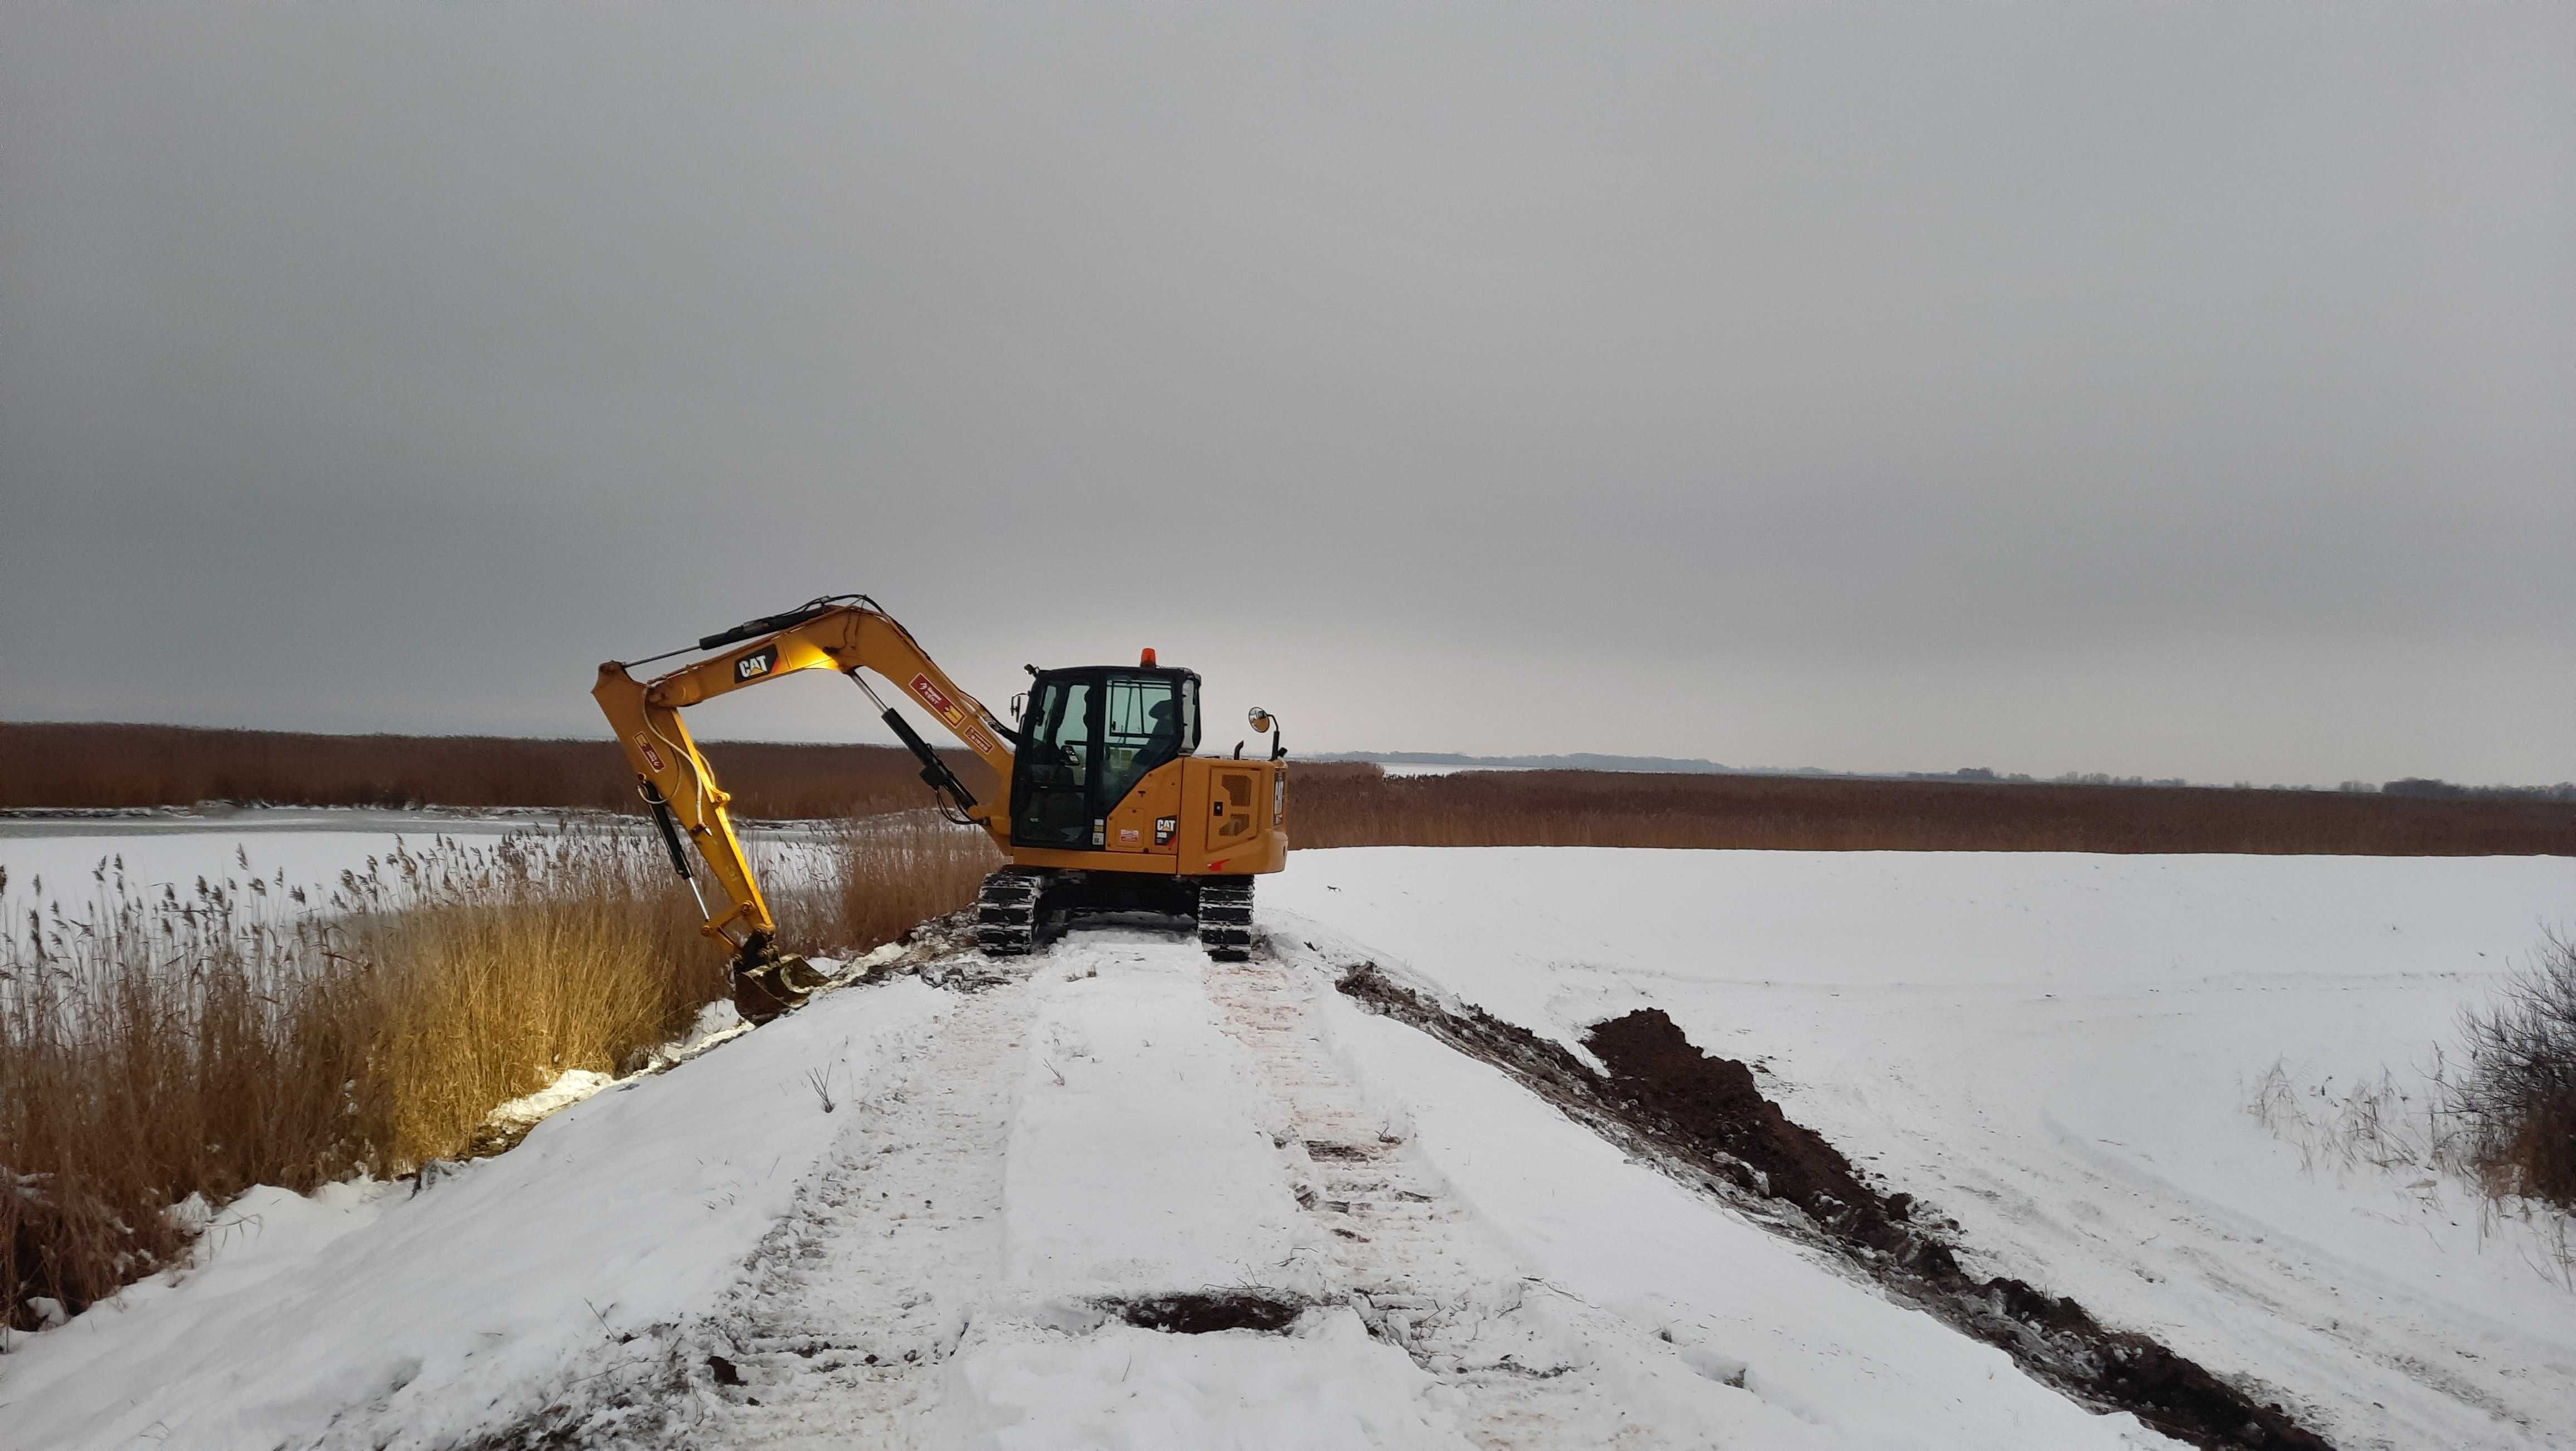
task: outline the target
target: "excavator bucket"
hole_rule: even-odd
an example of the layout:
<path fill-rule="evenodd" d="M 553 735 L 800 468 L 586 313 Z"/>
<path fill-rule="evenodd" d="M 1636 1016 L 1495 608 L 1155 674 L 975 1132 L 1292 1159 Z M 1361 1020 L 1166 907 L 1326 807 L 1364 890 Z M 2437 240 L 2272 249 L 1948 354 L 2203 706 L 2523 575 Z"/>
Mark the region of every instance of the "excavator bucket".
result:
<path fill-rule="evenodd" d="M 738 954 L 732 965 L 733 1000 L 743 1020 L 757 1025 L 769 1021 L 801 1006 L 813 991 L 831 980 L 801 956 L 780 952 L 766 938 L 759 938 Z"/>

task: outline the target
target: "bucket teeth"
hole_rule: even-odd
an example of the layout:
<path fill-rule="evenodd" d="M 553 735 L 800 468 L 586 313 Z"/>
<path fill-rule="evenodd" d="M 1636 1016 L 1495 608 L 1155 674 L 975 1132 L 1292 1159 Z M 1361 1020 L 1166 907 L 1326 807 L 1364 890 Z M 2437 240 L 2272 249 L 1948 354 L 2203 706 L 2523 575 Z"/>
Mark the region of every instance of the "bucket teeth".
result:
<path fill-rule="evenodd" d="M 781 952 L 765 933 L 747 943 L 732 964 L 733 999 L 739 1013 L 748 1022 L 759 1025 L 803 1005 L 812 992 L 828 983 L 831 979 L 799 955 Z"/>
<path fill-rule="evenodd" d="M 794 975 L 782 970 L 786 964 L 776 961 L 766 961 L 747 966 L 737 965 L 733 975 L 733 1001 L 745 1021 L 755 1024 L 766 1023 L 804 1004 L 812 987 L 797 985 Z M 803 959 L 788 959 L 801 969 L 805 967 Z"/>

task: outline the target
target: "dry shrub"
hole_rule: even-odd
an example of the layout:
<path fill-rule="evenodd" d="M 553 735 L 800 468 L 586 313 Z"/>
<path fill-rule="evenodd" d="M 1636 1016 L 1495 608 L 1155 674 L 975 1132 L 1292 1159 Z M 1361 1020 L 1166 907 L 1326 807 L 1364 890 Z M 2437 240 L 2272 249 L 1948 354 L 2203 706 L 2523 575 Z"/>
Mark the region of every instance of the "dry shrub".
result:
<path fill-rule="evenodd" d="M 2451 1109 L 2465 1137 L 2467 1157 L 2484 1173 L 2492 1193 L 2532 1197 L 2576 1211 L 2576 942 L 2553 936 L 2537 960 L 2508 979 L 2499 1002 L 2464 1014 L 2465 1067 L 2448 1084 Z"/>
<path fill-rule="evenodd" d="M 2554 937 L 2537 961 L 2509 977 L 2497 1002 L 2462 1014 L 2463 1060 L 2436 1048 L 2430 1069 L 2402 1080 L 2388 1069 L 2340 1087 L 2331 1080 L 2302 1088 L 2278 1061 L 2251 1085 L 2244 1108 L 2258 1123 L 2297 1150 L 2306 1172 L 2396 1174 L 2428 1209 L 2441 1210 L 2445 1184 L 2463 1185 L 2477 1197 L 2479 1236 L 2513 1238 L 2534 1264 L 2576 1289 L 2576 1100 L 2576 943 Z"/>
<path fill-rule="evenodd" d="M 1585 846 L 1799 850 L 1902 850 L 2405 855 L 2576 855 L 2576 804 L 2534 800 L 2447 800 L 2284 790 L 2092 786 L 1573 771 L 1480 772 L 1394 777 L 1367 763 L 1298 763 L 1291 778 L 1289 835 L 1297 847 L 1385 845 L 1460 846 Z"/>

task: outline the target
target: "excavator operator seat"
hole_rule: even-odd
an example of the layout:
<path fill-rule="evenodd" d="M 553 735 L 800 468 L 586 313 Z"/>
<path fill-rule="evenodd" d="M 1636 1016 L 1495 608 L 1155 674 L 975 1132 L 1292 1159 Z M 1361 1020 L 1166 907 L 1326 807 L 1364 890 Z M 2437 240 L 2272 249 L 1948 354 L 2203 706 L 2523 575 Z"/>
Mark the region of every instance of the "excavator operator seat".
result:
<path fill-rule="evenodd" d="M 1102 848 L 1109 813 L 1149 771 L 1195 751 L 1199 741 L 1199 676 L 1185 669 L 1136 666 L 1042 671 L 1035 679 L 1020 726 L 1021 748 L 1012 772 L 1011 839 L 1014 845 L 1071 850 Z"/>

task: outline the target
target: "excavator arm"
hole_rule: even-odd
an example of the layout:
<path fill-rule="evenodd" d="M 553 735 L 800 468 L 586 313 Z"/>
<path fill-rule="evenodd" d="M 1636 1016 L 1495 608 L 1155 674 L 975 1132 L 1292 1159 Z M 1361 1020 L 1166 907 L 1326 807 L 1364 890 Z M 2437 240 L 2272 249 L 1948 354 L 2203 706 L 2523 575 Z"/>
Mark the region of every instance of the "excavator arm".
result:
<path fill-rule="evenodd" d="M 722 652 L 642 683 L 619 661 L 602 664 L 593 693 L 639 778 L 639 789 L 654 812 L 677 870 L 697 888 L 681 838 L 705 860 L 721 890 L 721 905 L 700 897 L 708 932 L 735 947 L 738 988 L 743 975 L 762 975 L 794 961 L 778 957 L 773 941 L 776 924 L 730 819 L 727 794 L 681 720 L 682 709 L 803 670 L 830 669 L 850 676 L 879 705 L 885 722 L 922 762 L 922 775 L 954 818 L 981 826 L 1004 843 L 1008 832 L 993 806 L 979 802 L 898 711 L 880 699 L 861 674 L 870 671 L 914 699 L 1007 784 L 1013 760 L 1010 729 L 947 675 L 903 626 L 862 595 L 817 602 L 701 639 L 697 648 Z"/>

